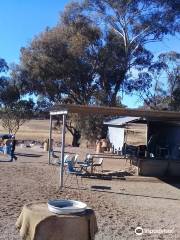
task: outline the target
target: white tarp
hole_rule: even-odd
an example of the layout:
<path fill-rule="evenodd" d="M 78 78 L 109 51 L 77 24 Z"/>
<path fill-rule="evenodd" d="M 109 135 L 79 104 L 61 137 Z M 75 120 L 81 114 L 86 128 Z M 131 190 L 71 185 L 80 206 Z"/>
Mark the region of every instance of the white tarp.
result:
<path fill-rule="evenodd" d="M 110 143 L 115 147 L 113 148 L 118 150 L 119 148 L 121 151 L 124 143 L 124 128 L 108 127 L 108 132 Z"/>
<path fill-rule="evenodd" d="M 121 117 L 108 121 L 104 122 L 105 125 L 108 125 L 108 135 L 110 142 L 114 147 L 114 148 L 118 150 L 119 148 L 121 151 L 124 143 L 124 136 L 125 128 L 123 126 L 127 125 L 125 124 L 141 119 L 138 117 Z"/>

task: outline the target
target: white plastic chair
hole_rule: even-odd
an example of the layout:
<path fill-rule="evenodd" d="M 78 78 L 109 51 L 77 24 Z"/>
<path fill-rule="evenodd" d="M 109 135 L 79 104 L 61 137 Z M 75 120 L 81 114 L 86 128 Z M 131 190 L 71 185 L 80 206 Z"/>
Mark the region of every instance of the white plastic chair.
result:
<path fill-rule="evenodd" d="M 93 167 L 95 171 L 97 167 L 101 167 L 101 171 L 103 171 L 103 158 L 99 158 L 94 164 L 93 162 Z"/>

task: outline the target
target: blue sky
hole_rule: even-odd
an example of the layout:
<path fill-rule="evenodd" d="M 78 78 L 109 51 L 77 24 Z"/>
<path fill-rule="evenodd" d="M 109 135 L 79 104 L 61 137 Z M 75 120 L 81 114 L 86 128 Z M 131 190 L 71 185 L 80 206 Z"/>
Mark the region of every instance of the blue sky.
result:
<path fill-rule="evenodd" d="M 48 26 L 50 27 L 56 25 L 59 18 L 60 11 L 63 11 L 64 7 L 69 1 L 67 0 L 1 0 L 0 7 L 0 57 L 5 59 L 9 63 L 18 62 L 19 56 L 20 48 L 27 45 L 31 40 Z M 163 41 L 163 43 L 154 43 L 148 46 L 154 53 L 157 56 L 160 52 L 164 52 L 172 50 L 179 51 L 179 47 L 178 45 L 179 41 L 177 37 L 170 38 Z M 130 107 L 136 107 L 141 104 L 136 97 L 129 96 L 125 96 L 122 102 Z"/>
<path fill-rule="evenodd" d="M 28 42 L 30 42 L 35 35 L 44 30 L 46 26 L 53 26 L 57 23 L 59 16 L 60 11 L 62 11 L 64 7 L 68 2 L 67 0 L 1 0 L 0 7 L 0 57 L 4 58 L 9 63 L 13 62 L 17 62 L 19 57 L 19 51 L 22 46 L 26 46 Z"/>

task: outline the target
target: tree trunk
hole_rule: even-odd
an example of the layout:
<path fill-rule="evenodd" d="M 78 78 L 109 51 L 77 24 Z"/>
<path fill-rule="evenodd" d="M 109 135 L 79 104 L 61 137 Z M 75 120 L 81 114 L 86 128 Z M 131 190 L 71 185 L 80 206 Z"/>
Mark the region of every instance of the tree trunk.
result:
<path fill-rule="evenodd" d="M 73 138 L 72 142 L 72 146 L 75 147 L 79 147 L 80 145 L 81 132 L 74 127 L 70 125 L 72 124 L 68 125 L 67 123 L 66 126 L 67 129 L 71 134 Z"/>
<path fill-rule="evenodd" d="M 80 145 L 80 140 L 81 136 L 80 132 L 75 129 L 74 128 L 74 133 L 71 135 L 73 135 L 72 146 L 75 147 L 79 147 Z"/>

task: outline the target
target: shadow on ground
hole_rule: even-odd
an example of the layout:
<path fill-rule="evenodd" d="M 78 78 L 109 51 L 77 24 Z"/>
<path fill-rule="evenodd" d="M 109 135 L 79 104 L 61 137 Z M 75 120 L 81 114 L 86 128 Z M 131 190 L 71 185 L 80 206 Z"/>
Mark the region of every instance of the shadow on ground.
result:
<path fill-rule="evenodd" d="M 98 192 L 112 194 L 120 195 L 125 196 L 138 197 L 154 199 L 168 200 L 179 201 L 180 203 L 180 198 L 163 197 L 159 196 L 153 196 L 141 194 L 126 193 L 122 192 L 111 191 L 111 187 L 107 186 L 99 186 L 94 185 L 92 186 L 91 187 L 90 191 L 94 192 Z M 66 188 L 82 191 L 84 191 L 88 189 L 86 188 L 79 188 L 68 186 L 69 187 L 64 187 Z M 123 188 L 122 190 L 124 190 Z"/>
<path fill-rule="evenodd" d="M 168 184 L 178 189 L 180 189 L 180 177 L 167 177 L 163 178 L 159 178 L 159 179 L 167 184 Z"/>
<path fill-rule="evenodd" d="M 38 154 L 34 154 L 20 153 L 16 153 L 16 156 L 31 157 L 42 157 L 43 155 Z"/>

